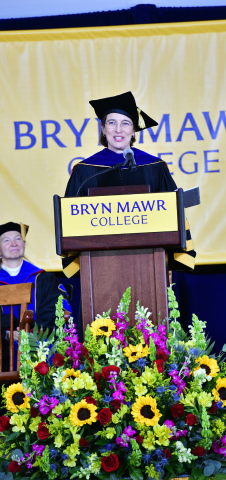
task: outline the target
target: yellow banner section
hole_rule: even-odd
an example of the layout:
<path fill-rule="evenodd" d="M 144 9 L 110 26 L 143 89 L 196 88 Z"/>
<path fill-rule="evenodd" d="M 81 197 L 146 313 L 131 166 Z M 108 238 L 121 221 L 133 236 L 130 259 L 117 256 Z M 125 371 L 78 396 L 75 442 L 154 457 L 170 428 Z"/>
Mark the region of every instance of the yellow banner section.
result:
<path fill-rule="evenodd" d="M 226 263 L 226 226 L 225 203 L 226 157 L 226 69 L 222 59 L 226 58 L 226 21 L 205 22 L 71 29 L 0 33 L 0 170 L 0 200 L 1 206 L 0 223 L 11 221 L 22 222 L 31 226 L 27 237 L 26 256 L 35 264 L 48 270 L 57 270 L 61 268 L 61 260 L 56 256 L 52 199 L 54 194 L 63 196 L 73 165 L 102 149 L 99 143 L 100 124 L 88 101 L 114 95 L 131 90 L 136 98 L 137 105 L 159 123 L 158 127 L 147 129 L 137 134 L 135 146 L 166 161 L 177 185 L 185 190 L 200 185 L 201 204 L 186 211 L 197 252 L 197 264 Z"/>
<path fill-rule="evenodd" d="M 178 231 L 177 215 L 176 192 L 166 192 L 168 193 L 104 196 L 80 198 L 61 198 L 62 227 L 62 237 L 122 234 L 153 232 Z"/>

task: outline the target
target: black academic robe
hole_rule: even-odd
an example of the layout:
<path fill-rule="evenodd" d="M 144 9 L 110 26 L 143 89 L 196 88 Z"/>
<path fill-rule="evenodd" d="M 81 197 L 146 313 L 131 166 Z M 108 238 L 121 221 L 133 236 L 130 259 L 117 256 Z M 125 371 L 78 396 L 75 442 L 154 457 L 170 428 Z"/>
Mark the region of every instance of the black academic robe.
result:
<path fill-rule="evenodd" d="M 40 327 L 53 329 L 55 325 L 55 306 L 61 294 L 63 297 L 63 308 L 71 312 L 71 308 L 68 301 L 68 295 L 63 285 L 59 283 L 55 275 L 50 272 L 45 272 L 29 262 L 23 260 L 22 266 L 18 275 L 14 276 L 10 276 L 4 269 L 0 269 L 0 285 L 9 285 L 21 283 L 34 283 L 34 286 L 32 296 L 32 302 L 28 305 L 28 309 L 34 310 L 34 320 L 38 325 Z M 9 343 L 6 339 L 6 331 L 10 329 L 10 307 L 1 307 L 1 328 L 4 366 L 4 370 L 8 370 L 8 358 Z M 19 307 L 15 306 L 13 307 L 14 321 L 14 330 L 19 324 L 19 320 L 20 314 Z"/>
<path fill-rule="evenodd" d="M 166 164 L 160 159 L 135 148 L 133 148 L 134 156 L 137 166 L 136 170 L 132 171 L 127 167 L 120 168 L 113 171 L 108 168 L 124 162 L 123 154 L 118 154 L 106 148 L 105 149 L 88 158 L 84 161 L 77 164 L 74 168 L 66 189 L 65 197 L 75 196 L 80 186 L 85 179 L 94 174 L 103 171 L 103 173 L 87 181 L 79 192 L 79 196 L 87 196 L 89 187 L 111 186 L 130 185 L 136 185 L 149 184 L 151 188 L 151 193 L 174 191 L 177 187 L 170 173 Z"/>
<path fill-rule="evenodd" d="M 68 183 L 64 197 L 75 197 L 80 186 L 90 176 L 102 171 L 103 173 L 86 181 L 79 192 L 79 196 L 87 196 L 89 187 L 129 185 L 139 185 L 146 184 L 150 185 L 152 193 L 161 192 L 170 192 L 174 191 L 178 188 L 171 175 L 165 162 L 159 158 L 148 154 L 136 148 L 132 148 L 137 166 L 136 170 L 132 171 L 127 167 L 111 170 L 107 168 L 124 162 L 123 154 L 118 154 L 106 148 L 75 165 Z M 178 249 L 173 251 L 169 249 L 168 256 L 168 264 L 170 270 L 192 270 L 194 267 L 194 259 L 196 255 L 190 233 L 188 222 L 186 220 L 186 234 L 187 246 L 186 250 Z M 79 269 L 76 255 L 63 258 L 63 267 L 65 274 L 69 277 Z M 70 265 L 70 274 L 66 273 Z M 74 271 L 71 267 L 74 260 Z"/>

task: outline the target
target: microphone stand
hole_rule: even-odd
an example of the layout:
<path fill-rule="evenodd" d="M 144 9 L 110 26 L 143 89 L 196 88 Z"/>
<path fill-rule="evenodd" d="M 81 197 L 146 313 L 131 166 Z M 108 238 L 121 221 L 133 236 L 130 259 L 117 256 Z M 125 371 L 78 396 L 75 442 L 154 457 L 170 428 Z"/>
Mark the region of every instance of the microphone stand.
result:
<path fill-rule="evenodd" d="M 81 189 L 85 184 L 87 182 L 91 179 L 99 175 L 103 174 L 107 172 L 109 172 L 109 170 L 113 170 L 114 171 L 121 168 L 121 167 L 126 166 L 130 163 L 130 160 L 125 160 L 124 162 L 116 164 L 112 167 L 106 167 L 102 170 L 100 172 L 96 172 L 96 173 L 91 175 L 85 179 L 79 187 L 75 196 L 79 196 L 79 193 Z"/>

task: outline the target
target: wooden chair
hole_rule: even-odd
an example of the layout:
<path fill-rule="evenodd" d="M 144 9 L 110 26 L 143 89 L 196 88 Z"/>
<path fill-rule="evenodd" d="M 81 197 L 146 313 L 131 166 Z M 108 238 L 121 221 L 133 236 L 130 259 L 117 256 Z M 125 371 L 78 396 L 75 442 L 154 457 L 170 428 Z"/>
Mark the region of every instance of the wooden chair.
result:
<path fill-rule="evenodd" d="M 1 326 L 1 307 L 0 310 L 0 382 L 8 381 L 14 382 L 19 380 L 20 356 L 19 345 L 18 343 L 17 362 L 17 369 L 18 370 L 14 371 L 14 351 L 13 328 L 13 305 L 20 305 L 21 309 L 19 327 L 19 331 L 24 330 L 29 333 L 30 329 L 30 325 L 33 321 L 34 312 L 31 310 L 27 310 L 27 306 L 31 303 L 32 299 L 32 291 L 34 287 L 34 283 L 23 283 L 25 284 L 5 285 L 0 286 L 0 306 L 10 306 L 10 323 L 9 346 L 9 372 L 2 372 L 2 349 Z"/>

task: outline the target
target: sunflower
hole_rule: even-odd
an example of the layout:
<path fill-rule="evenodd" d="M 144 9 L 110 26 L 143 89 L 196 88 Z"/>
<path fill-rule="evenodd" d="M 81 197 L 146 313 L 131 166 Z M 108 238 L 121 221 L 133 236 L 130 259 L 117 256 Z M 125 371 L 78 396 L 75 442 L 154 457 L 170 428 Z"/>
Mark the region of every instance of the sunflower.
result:
<path fill-rule="evenodd" d="M 193 371 L 199 370 L 201 368 L 205 370 L 206 372 L 206 376 L 208 376 L 215 377 L 219 371 L 219 368 L 216 360 L 212 358 L 210 358 L 206 355 L 202 356 L 204 357 L 200 357 L 195 360 L 196 363 L 199 363 L 199 366 L 194 369 Z"/>
<path fill-rule="evenodd" d="M 124 348 L 123 350 L 125 355 L 127 356 L 130 363 L 135 361 L 139 358 L 149 355 L 149 349 L 147 345 L 145 345 L 145 348 L 141 343 L 137 345 L 133 345 L 129 344 L 129 346 Z"/>
<path fill-rule="evenodd" d="M 97 319 L 91 323 L 90 328 L 92 335 L 98 336 L 103 335 L 110 337 L 113 331 L 116 330 L 116 327 L 114 322 L 109 318 L 99 318 Z"/>
<path fill-rule="evenodd" d="M 226 404 L 226 378 L 218 378 L 217 381 L 216 386 L 217 387 L 212 390 L 212 394 L 214 395 L 215 401 L 216 402 L 220 401 L 223 402 L 223 408 Z"/>
<path fill-rule="evenodd" d="M 18 406 L 20 409 L 29 408 L 30 408 L 29 399 L 24 391 L 22 384 L 18 383 L 17 384 L 13 384 L 8 387 L 4 395 L 6 399 L 6 403 L 7 409 L 13 413 L 17 413 L 19 411 Z"/>
<path fill-rule="evenodd" d="M 65 382 L 67 378 L 71 379 L 81 377 L 81 373 L 80 370 L 75 371 L 73 368 L 71 369 L 66 369 L 66 372 L 62 380 L 62 382 Z"/>
<path fill-rule="evenodd" d="M 155 399 L 148 395 L 140 397 L 139 397 L 133 405 L 132 408 L 131 413 L 133 416 L 135 421 L 139 423 L 144 424 L 147 426 L 153 426 L 158 424 L 159 420 L 162 415 L 157 408 L 156 401 Z"/>
<path fill-rule="evenodd" d="M 96 406 L 94 404 L 88 403 L 83 399 L 71 408 L 71 412 L 69 416 L 70 422 L 71 420 L 72 425 L 77 426 L 82 426 L 86 424 L 90 424 L 90 425 L 97 420 Z"/>

